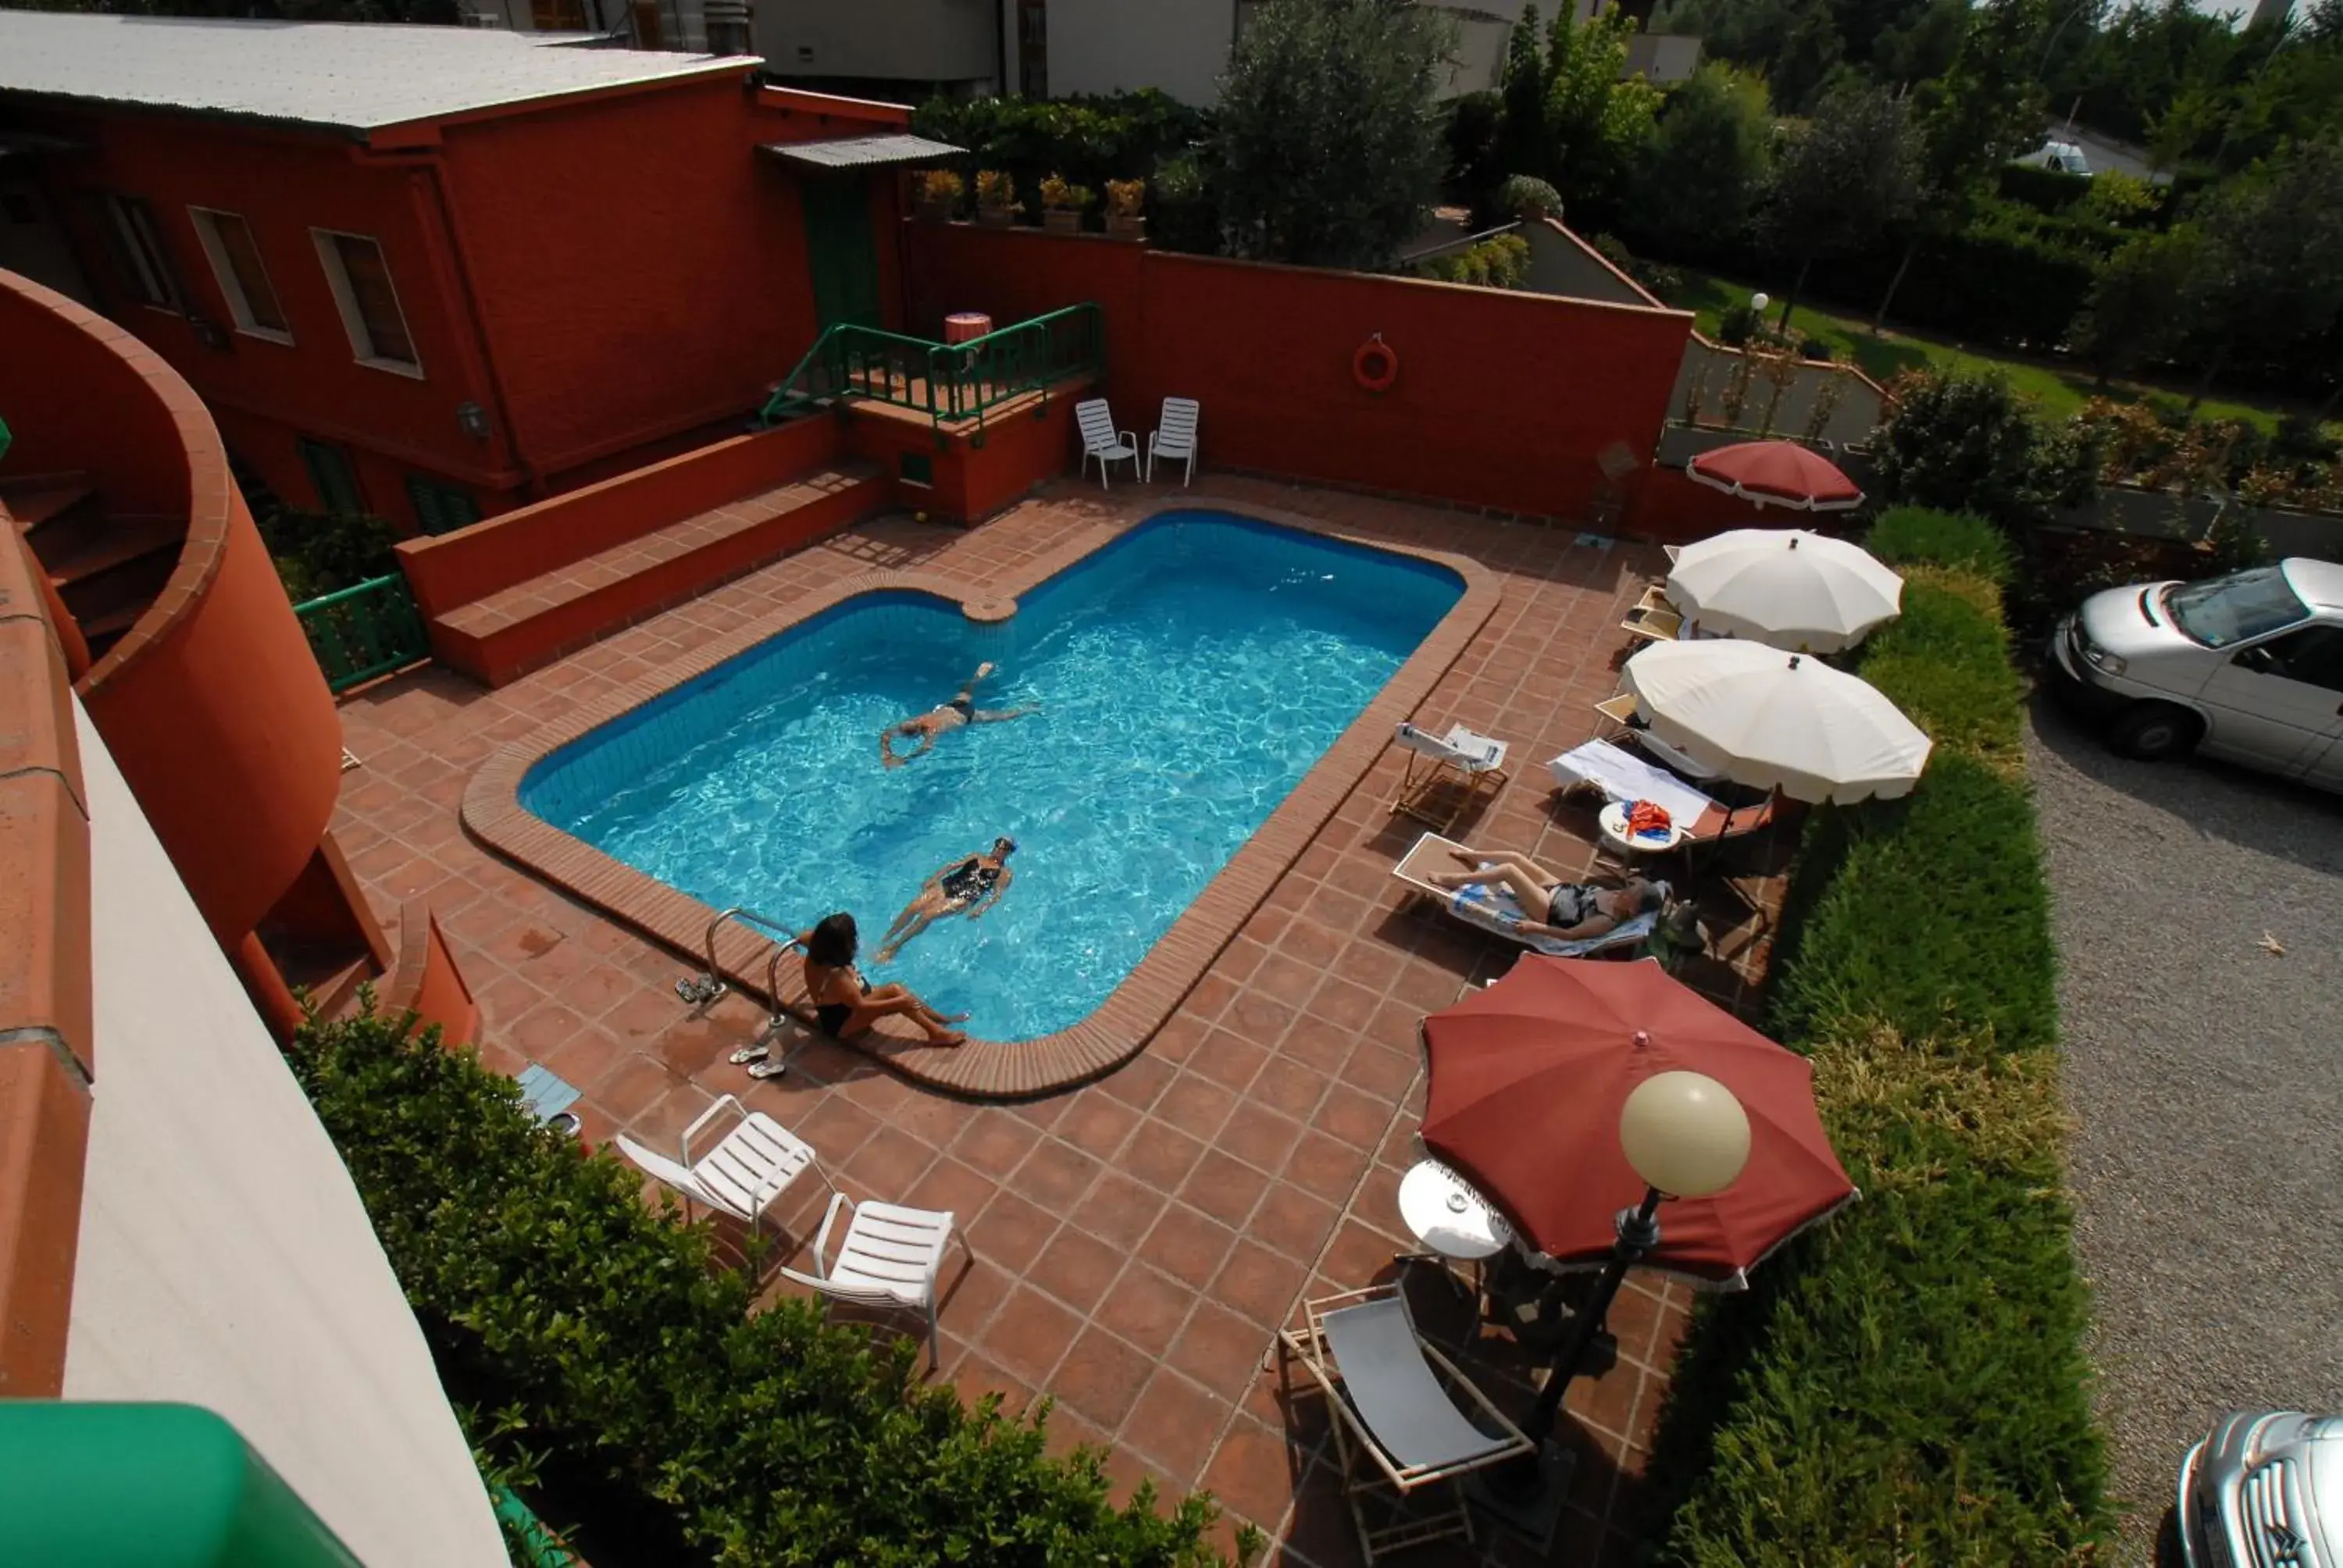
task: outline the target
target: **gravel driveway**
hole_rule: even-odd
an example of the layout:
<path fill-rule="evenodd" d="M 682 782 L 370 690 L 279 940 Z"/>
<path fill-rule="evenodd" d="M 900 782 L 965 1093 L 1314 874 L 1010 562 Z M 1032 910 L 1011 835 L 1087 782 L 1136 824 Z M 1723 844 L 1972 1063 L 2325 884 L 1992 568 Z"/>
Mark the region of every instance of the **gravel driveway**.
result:
<path fill-rule="evenodd" d="M 2098 1402 L 2113 1442 L 2115 1494 L 2128 1508 L 2120 1562 L 2147 1562 L 2184 1452 L 2230 1406 L 2343 1411 L 2343 801 L 2212 763 L 2147 764 L 2120 759 L 2038 699 L 2026 741 L 2055 899 L 2067 1101 L 2078 1123 L 2071 1146 L 2080 1264 L 2097 1296 L 2092 1352 L 2102 1375 Z M 2282 957 L 2264 949 L 2265 932 L 2286 949 Z"/>

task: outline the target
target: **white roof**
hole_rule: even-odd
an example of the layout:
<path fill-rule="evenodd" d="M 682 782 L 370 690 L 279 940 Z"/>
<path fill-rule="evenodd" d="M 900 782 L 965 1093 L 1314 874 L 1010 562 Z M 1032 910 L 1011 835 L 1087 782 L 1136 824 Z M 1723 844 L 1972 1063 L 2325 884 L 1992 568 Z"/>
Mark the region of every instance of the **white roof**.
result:
<path fill-rule="evenodd" d="M 2281 563 L 2284 574 L 2298 595 L 2312 607 L 2331 610 L 2343 609 L 2343 564 L 2310 558 L 2288 558 Z"/>
<path fill-rule="evenodd" d="M 454 26 L 219 20 L 0 9 L 0 93 L 16 92 L 361 131 L 628 85 L 747 70 L 758 58 L 576 46 L 574 35 L 538 35 Z"/>

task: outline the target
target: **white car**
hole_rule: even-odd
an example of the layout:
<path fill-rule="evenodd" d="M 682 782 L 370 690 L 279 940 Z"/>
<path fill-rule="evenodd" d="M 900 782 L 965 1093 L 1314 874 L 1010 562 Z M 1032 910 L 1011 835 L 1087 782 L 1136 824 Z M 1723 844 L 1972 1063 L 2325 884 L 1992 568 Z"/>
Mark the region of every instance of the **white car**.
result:
<path fill-rule="evenodd" d="M 2048 140 L 2034 151 L 2022 156 L 2015 161 L 2021 165 L 2087 178 L 2093 177 L 2094 173 L 2082 148 L 2072 142 Z"/>
<path fill-rule="evenodd" d="M 2232 1412 L 2187 1453 L 2180 1472 L 2177 1509 L 2182 1565 L 2188 1568 L 2334 1568 L 2343 1554 L 2343 1418 L 2269 1411 Z"/>
<path fill-rule="evenodd" d="M 2292 557 L 2283 562 L 2200 583 L 2159 582 L 2096 593 L 2058 625 L 2049 649 L 2061 697 L 2103 724 L 2109 745 L 2127 756 L 2156 759 L 2197 751 L 2343 792 L 2343 564 Z"/>

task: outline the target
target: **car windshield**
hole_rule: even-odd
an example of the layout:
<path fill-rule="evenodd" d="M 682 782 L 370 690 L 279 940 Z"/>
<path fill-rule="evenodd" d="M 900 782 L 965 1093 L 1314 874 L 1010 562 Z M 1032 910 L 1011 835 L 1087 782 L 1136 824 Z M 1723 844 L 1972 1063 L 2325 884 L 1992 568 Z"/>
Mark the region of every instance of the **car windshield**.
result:
<path fill-rule="evenodd" d="M 2166 598 L 2166 609 L 2183 634 L 2209 648 L 2222 648 L 2261 637 L 2308 618 L 2309 611 L 2276 566 L 2250 569 L 2227 578 L 2171 588 Z"/>

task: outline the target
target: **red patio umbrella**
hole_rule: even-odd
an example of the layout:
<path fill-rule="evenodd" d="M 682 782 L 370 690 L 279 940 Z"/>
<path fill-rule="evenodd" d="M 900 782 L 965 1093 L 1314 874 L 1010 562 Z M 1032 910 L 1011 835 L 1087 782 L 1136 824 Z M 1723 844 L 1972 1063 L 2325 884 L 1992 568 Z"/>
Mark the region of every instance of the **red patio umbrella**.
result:
<path fill-rule="evenodd" d="M 1504 1213 L 1524 1241 L 1564 1268 L 1600 1268 L 1613 1258 L 1615 1212 L 1640 1202 L 1645 1188 L 1621 1150 L 1619 1114 L 1628 1094 L 1648 1077 L 1674 1069 L 1704 1073 L 1724 1084 L 1744 1105 L 1751 1128 L 1750 1155 L 1741 1178 L 1713 1198 L 1670 1201 L 1662 1211 L 1663 1240 L 1643 1264 L 1716 1287 L 1744 1288 L 1746 1271 L 1793 1235 L 1856 1195 L 1825 1135 L 1812 1097 L 1812 1066 L 1674 980 L 1654 961 L 1572 960 L 1524 954 L 1503 980 L 1424 1020 L 1431 1086 L 1420 1132 L 1426 1147 Z"/>
<path fill-rule="evenodd" d="M 1859 487 L 1830 460 L 1795 442 L 1774 440 L 1735 444 L 1697 455 L 1687 466 L 1686 474 L 1695 481 L 1756 503 L 1809 511 L 1849 509 L 1860 505 L 1865 497 Z"/>

